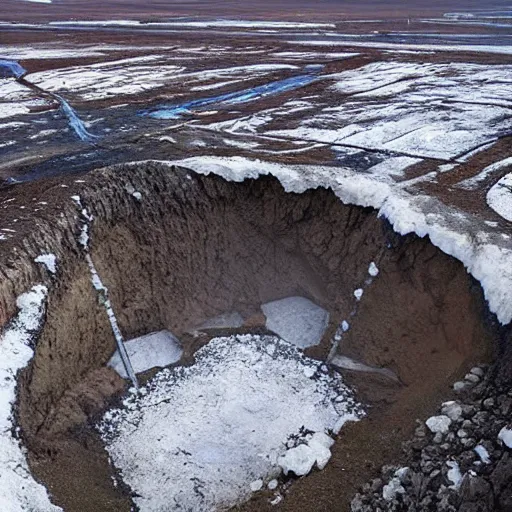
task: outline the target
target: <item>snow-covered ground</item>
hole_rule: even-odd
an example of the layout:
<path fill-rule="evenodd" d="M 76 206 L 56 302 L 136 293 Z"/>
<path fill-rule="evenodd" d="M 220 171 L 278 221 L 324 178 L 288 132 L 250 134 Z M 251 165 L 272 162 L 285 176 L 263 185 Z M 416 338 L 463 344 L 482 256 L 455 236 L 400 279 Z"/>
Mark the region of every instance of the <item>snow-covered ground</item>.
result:
<path fill-rule="evenodd" d="M 51 504 L 47 491 L 43 486 L 35 481 L 30 472 L 24 451 L 18 439 L 13 436 L 13 408 L 16 398 L 16 374 L 27 365 L 33 356 L 33 351 L 31 344 L 44 318 L 44 307 L 47 291 L 44 286 L 37 285 L 17 299 L 18 313 L 3 333 L 0 334 L 0 511 L 5 512 L 59 512 L 60 508 Z"/>
<path fill-rule="evenodd" d="M 313 466 L 324 467 L 330 457 L 331 433 L 337 433 L 346 421 L 356 420 L 362 413 L 338 374 L 329 373 L 321 362 L 304 357 L 299 350 L 278 338 L 267 336 L 244 335 L 214 339 L 196 353 L 196 363 L 189 367 L 177 367 L 160 371 L 147 386 L 129 396 L 121 408 L 106 412 L 99 427 L 113 463 L 120 470 L 122 479 L 136 494 L 135 501 L 142 512 L 161 510 L 212 510 L 227 507 L 247 499 L 253 491 L 277 477 L 282 471 L 305 475 Z"/>
<path fill-rule="evenodd" d="M 86 101 L 136 94 L 162 86 L 190 84 L 191 88 L 196 83 L 202 83 L 209 80 L 241 78 L 246 79 L 264 76 L 278 71 L 289 70 L 296 70 L 297 66 L 289 64 L 261 64 L 210 69 L 206 69 L 199 71 L 187 71 L 185 66 L 170 64 L 167 57 L 159 55 L 139 57 L 83 66 L 77 66 L 33 73 L 26 78 L 43 89 L 58 93 L 68 91 Z"/>

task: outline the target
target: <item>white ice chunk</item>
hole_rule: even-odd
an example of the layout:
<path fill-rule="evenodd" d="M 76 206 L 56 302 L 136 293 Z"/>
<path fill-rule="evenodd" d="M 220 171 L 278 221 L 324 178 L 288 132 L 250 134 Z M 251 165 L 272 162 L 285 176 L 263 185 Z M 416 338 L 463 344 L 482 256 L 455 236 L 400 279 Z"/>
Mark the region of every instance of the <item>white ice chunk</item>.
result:
<path fill-rule="evenodd" d="M 287 452 L 286 442 L 304 430 L 314 432 L 328 432 L 343 422 L 361 417 L 349 402 L 350 392 L 343 384 L 340 374 L 324 372 L 319 380 L 307 378 L 303 371 L 305 366 L 319 366 L 318 362 L 304 356 L 300 350 L 276 337 L 247 335 L 213 339 L 196 353 L 194 365 L 168 368 L 161 371 L 143 388 L 129 396 L 120 409 L 110 410 L 105 414 L 100 430 L 113 464 L 121 470 L 123 479 L 136 494 L 134 500 L 143 512 L 168 509 L 169 502 L 176 509 L 204 511 L 227 508 L 251 497 L 250 485 L 257 480 L 267 481 L 277 478 L 281 471 L 277 460 Z M 318 450 L 303 444 L 300 449 L 283 461 L 286 468 L 305 474 L 318 460 L 323 461 Z M 315 436 L 315 444 L 324 448 L 330 442 L 325 435 Z"/>
<path fill-rule="evenodd" d="M 457 402 L 453 401 L 449 401 L 442 404 L 441 410 L 442 414 L 449 417 L 453 421 L 457 421 L 461 417 L 462 413 L 462 408 Z"/>
<path fill-rule="evenodd" d="M 400 479 L 397 477 L 393 477 L 389 482 L 389 483 L 384 486 L 382 491 L 383 497 L 386 501 L 391 501 L 395 498 L 397 494 L 404 494 L 405 490 L 401 483 Z"/>
<path fill-rule="evenodd" d="M 489 454 L 487 450 L 484 446 L 480 445 L 477 445 L 474 449 L 474 450 L 482 461 L 482 463 L 487 464 L 491 463 L 491 460 Z"/>
<path fill-rule="evenodd" d="M 305 348 L 319 344 L 327 327 L 329 319 L 329 313 L 306 298 L 300 297 L 290 297 L 283 299 L 267 303 L 261 306 L 261 308 L 267 318 L 266 327 L 277 334 L 283 339 L 301 348 Z"/>
<path fill-rule="evenodd" d="M 442 415 L 437 416 L 433 416 L 426 420 L 426 424 L 430 431 L 434 433 L 439 433 L 446 434 L 449 430 L 450 424 L 451 426 L 452 420 L 448 416 Z"/>
<path fill-rule="evenodd" d="M 252 492 L 256 492 L 262 489 L 263 485 L 263 480 L 259 479 L 252 482 L 251 481 L 250 488 Z"/>
<path fill-rule="evenodd" d="M 456 461 L 447 461 L 446 464 L 450 468 L 447 473 L 447 478 L 452 482 L 452 486 L 454 489 L 458 489 L 460 485 L 462 480 L 462 476 L 459 465 Z"/>
<path fill-rule="evenodd" d="M 303 476 L 308 474 L 312 469 L 316 461 L 317 455 L 311 447 L 305 444 L 301 444 L 289 450 L 282 456 L 278 460 L 278 465 L 282 468 L 285 475 L 287 475 L 291 472 L 298 476 Z"/>
<path fill-rule="evenodd" d="M 354 296 L 358 302 L 362 297 L 364 292 L 363 289 L 359 288 L 354 291 Z"/>
<path fill-rule="evenodd" d="M 503 427 L 500 431 L 498 435 L 498 439 L 504 443 L 508 448 L 512 448 L 512 428 L 510 427 Z"/>
<path fill-rule="evenodd" d="M 47 254 L 42 254 L 37 257 L 34 261 L 37 263 L 40 263 L 45 265 L 49 272 L 53 274 L 55 274 L 57 269 L 56 266 L 56 257 L 55 255 L 50 253 L 45 253 Z"/>
<path fill-rule="evenodd" d="M 379 271 L 379 270 L 376 264 L 372 261 L 369 266 L 368 272 L 370 276 L 375 277 L 378 275 Z"/>
<path fill-rule="evenodd" d="M 163 330 L 132 339 L 125 342 L 126 349 L 135 373 L 139 373 L 155 367 L 163 367 L 176 362 L 181 358 L 182 350 L 180 343 L 169 331 Z M 117 350 L 108 363 L 121 377 L 127 378 L 124 366 Z"/>

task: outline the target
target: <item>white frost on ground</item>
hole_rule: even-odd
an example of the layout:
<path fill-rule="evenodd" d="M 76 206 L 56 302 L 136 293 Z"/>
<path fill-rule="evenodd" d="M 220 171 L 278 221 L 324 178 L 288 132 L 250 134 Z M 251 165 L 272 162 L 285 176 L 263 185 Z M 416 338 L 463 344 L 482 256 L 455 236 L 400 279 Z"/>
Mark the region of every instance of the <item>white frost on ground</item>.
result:
<path fill-rule="evenodd" d="M 135 502 L 142 512 L 161 510 L 209 510 L 226 508 L 247 499 L 251 493 L 250 485 L 257 480 L 270 481 L 282 471 L 277 462 L 286 451 L 308 441 L 306 431 L 316 433 L 337 432 L 346 421 L 357 419 L 360 415 L 358 407 L 338 374 L 329 374 L 323 364 L 303 356 L 297 348 L 275 337 L 246 335 L 214 339 L 196 353 L 196 363 L 188 367 L 177 367 L 163 370 L 138 393 L 134 393 L 125 400 L 122 408 L 106 412 L 99 428 L 113 463 L 121 472 L 123 480 L 136 493 Z"/>
<path fill-rule="evenodd" d="M 500 431 L 498 435 L 498 439 L 504 443 L 507 447 L 512 449 L 512 427 L 503 427 Z"/>
<path fill-rule="evenodd" d="M 53 512 L 62 511 L 59 507 L 52 505 L 45 488 L 34 480 L 30 472 L 23 449 L 18 440 L 13 437 L 13 406 L 16 400 L 16 374 L 28 364 L 34 354 L 31 345 L 44 317 L 44 303 L 48 290 L 43 286 L 39 285 L 33 287 L 30 291 L 18 297 L 17 306 L 19 310 L 17 315 L 8 327 L 0 336 L 0 511 L 5 512 Z"/>
<path fill-rule="evenodd" d="M 475 453 L 476 452 L 480 459 L 482 463 L 487 464 L 491 463 L 491 460 L 489 454 L 487 450 L 484 446 L 481 445 L 477 445 L 474 449 Z"/>
<path fill-rule="evenodd" d="M 448 416 L 442 415 L 438 415 L 440 416 L 435 416 L 431 417 L 426 420 L 426 424 L 429 429 L 432 433 L 439 433 L 446 434 L 449 430 L 450 424 L 451 426 L 452 420 Z"/>
<path fill-rule="evenodd" d="M 165 367 L 178 361 L 181 357 L 183 351 L 178 339 L 173 334 L 166 330 L 162 330 L 123 342 L 135 373 L 139 373 L 157 367 Z M 123 378 L 128 378 L 124 365 L 117 349 L 107 365 L 112 368 Z"/>
<path fill-rule="evenodd" d="M 55 274 L 57 270 L 56 260 L 56 256 L 55 255 L 50 253 L 45 253 L 47 254 L 42 254 L 37 257 L 34 261 L 38 263 L 44 264 L 50 273 Z"/>
<path fill-rule="evenodd" d="M 352 40 L 323 40 L 312 40 L 308 41 L 304 40 L 287 41 L 289 44 L 305 46 L 328 47 L 341 46 L 351 48 L 374 48 L 389 49 L 393 50 L 397 49 L 402 51 L 407 50 L 426 52 L 432 51 L 437 52 L 455 52 L 488 53 L 512 55 L 512 46 L 508 45 L 466 45 L 428 44 L 385 43 L 387 42 L 360 42 Z"/>
<path fill-rule="evenodd" d="M 261 308 L 266 317 L 266 327 L 278 335 L 287 342 L 291 343 L 300 348 L 305 348 L 319 344 L 327 327 L 329 319 L 329 313 L 306 298 L 300 297 L 290 297 L 263 304 Z"/>
<path fill-rule="evenodd" d="M 202 174 L 216 173 L 228 180 L 237 181 L 269 174 L 275 176 L 288 192 L 301 193 L 308 189 L 321 187 L 330 188 L 343 202 L 377 209 L 380 216 L 387 218 L 395 231 L 403 235 L 414 233 L 421 237 L 429 236 L 432 243 L 446 253 L 460 260 L 474 277 L 480 281 L 491 310 L 503 325 L 512 320 L 512 249 L 508 240 L 495 233 L 484 223 L 470 215 L 462 215 L 461 211 L 445 204 L 433 197 L 422 194 L 413 188 L 409 191 L 407 187 L 382 181 L 378 177 L 357 172 L 347 167 L 287 164 L 237 157 L 199 156 L 178 160 L 160 162 L 166 166 L 178 165 Z M 140 165 L 136 162 L 130 165 Z"/>
<path fill-rule="evenodd" d="M 508 221 L 512 222 L 512 173 L 509 173 L 498 181 L 496 184 L 491 187 L 487 194 L 487 204 L 499 215 Z"/>

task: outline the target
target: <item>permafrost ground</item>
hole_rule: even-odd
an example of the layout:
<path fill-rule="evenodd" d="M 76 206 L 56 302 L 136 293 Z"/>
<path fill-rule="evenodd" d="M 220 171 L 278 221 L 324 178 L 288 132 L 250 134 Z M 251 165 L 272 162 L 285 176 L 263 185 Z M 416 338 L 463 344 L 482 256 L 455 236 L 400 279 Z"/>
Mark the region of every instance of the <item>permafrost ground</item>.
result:
<path fill-rule="evenodd" d="M 360 21 L 313 19 L 305 23 L 283 20 L 103 20 L 67 21 L 59 3 L 34 7 L 54 10 L 56 20 L 0 25 L 7 42 L 0 46 L 0 212 L 2 362 L 5 378 L 2 408 L 0 503 L 3 511 L 111 511 L 218 510 L 234 506 L 242 510 L 377 510 L 507 511 L 511 486 L 509 381 L 512 370 L 509 327 L 512 316 L 512 196 L 510 139 L 512 131 L 510 13 L 506 10 L 423 14 L 401 21 L 384 16 Z M 142 388 L 129 390 L 111 330 L 125 340 Z M 422 422 L 402 455 L 398 446 L 412 435 L 417 417 Z M 489 371 L 472 365 L 488 360 L 491 351 L 496 361 Z M 128 162 L 74 179 L 68 175 Z"/>

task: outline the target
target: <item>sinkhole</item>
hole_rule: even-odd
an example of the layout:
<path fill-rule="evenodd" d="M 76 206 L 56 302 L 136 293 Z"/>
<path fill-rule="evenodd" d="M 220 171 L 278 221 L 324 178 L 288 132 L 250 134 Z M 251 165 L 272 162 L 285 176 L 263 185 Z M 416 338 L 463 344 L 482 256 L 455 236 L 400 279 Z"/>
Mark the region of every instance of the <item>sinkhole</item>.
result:
<path fill-rule="evenodd" d="M 148 162 L 94 171 L 86 175 L 74 199 L 59 177 L 44 187 L 64 210 L 38 219 L 39 231 L 18 251 L 25 284 L 41 282 L 48 288 L 44 318 L 34 339 L 34 357 L 18 376 L 15 418 L 33 477 L 46 486 L 53 503 L 66 511 L 195 510 L 269 510 L 280 501 L 285 510 L 318 510 L 319 503 L 334 503 L 346 511 L 357 488 L 397 454 L 401 442 L 414 430 L 416 417 L 426 417 L 449 392 L 451 385 L 475 363 L 490 360 L 495 334 L 479 284 L 466 272 L 462 264 L 417 235 L 399 236 L 372 209 L 343 204 L 330 190 L 320 188 L 299 194 L 286 192 L 275 177 L 248 179 L 239 183 Z M 141 343 L 143 355 L 130 348 L 140 389 L 135 390 L 115 359 L 116 343 L 102 294 L 92 285 L 89 258 L 108 293 L 108 300 L 123 338 Z M 56 256 L 56 273 L 34 261 L 43 247 Z M 2 288 L 2 303 L 11 316 L 15 314 L 15 290 Z M 32 198 L 36 185 L 26 184 L 26 195 Z M 87 252 L 82 245 L 86 218 Z"/>

